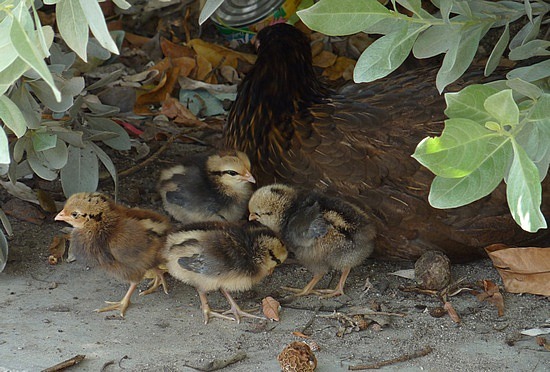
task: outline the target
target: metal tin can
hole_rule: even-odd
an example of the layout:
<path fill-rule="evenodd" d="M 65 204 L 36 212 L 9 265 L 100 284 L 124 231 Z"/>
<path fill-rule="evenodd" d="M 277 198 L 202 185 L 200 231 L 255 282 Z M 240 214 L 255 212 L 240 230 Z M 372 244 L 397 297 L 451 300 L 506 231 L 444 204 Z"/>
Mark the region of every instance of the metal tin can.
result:
<path fill-rule="evenodd" d="M 301 0 L 225 0 L 222 4 L 216 11 L 211 18 L 216 24 L 220 32 L 229 40 L 234 40 L 245 43 L 250 41 L 256 32 L 262 28 L 270 24 L 280 22 L 284 22 L 296 12 Z"/>

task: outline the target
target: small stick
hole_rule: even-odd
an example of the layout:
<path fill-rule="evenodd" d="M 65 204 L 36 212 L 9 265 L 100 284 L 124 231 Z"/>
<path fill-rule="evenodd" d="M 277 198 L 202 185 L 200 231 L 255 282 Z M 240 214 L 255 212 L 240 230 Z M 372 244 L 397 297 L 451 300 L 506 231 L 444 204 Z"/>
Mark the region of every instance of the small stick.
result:
<path fill-rule="evenodd" d="M 78 364 L 85 359 L 85 355 L 77 355 L 69 359 L 59 363 L 51 367 L 42 370 L 42 372 L 56 372 L 61 371 L 67 368 L 75 365 Z"/>
<path fill-rule="evenodd" d="M 230 365 L 238 362 L 244 360 L 247 356 L 247 354 L 243 352 L 239 352 L 227 359 L 215 359 L 212 361 L 201 367 L 196 367 L 185 364 L 185 366 L 201 371 L 205 372 L 209 372 L 219 370 L 224 368 Z"/>
<path fill-rule="evenodd" d="M 175 140 L 177 136 L 173 135 L 167 139 L 166 143 L 160 147 L 157 151 L 148 158 L 141 163 L 122 171 L 118 174 L 119 178 L 127 176 L 132 174 L 144 167 L 158 158 L 162 152 L 164 152 Z"/>
<path fill-rule="evenodd" d="M 393 364 L 406 361 L 425 356 L 432 352 L 434 350 L 429 346 L 426 347 L 411 354 L 406 354 L 396 358 L 380 362 L 367 365 L 363 365 L 349 366 L 347 370 L 359 370 L 376 369 Z"/>
<path fill-rule="evenodd" d="M 322 306 L 323 305 L 319 305 L 315 310 L 314 313 L 307 323 L 303 326 L 300 332 L 300 333 L 305 334 L 305 332 L 313 323 L 320 310 Z"/>

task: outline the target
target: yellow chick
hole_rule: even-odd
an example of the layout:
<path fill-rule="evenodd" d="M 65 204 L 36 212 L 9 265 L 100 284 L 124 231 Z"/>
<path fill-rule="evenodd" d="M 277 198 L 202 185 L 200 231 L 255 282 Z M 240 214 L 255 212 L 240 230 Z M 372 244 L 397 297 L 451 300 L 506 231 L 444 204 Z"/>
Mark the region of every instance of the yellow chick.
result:
<path fill-rule="evenodd" d="M 311 281 L 302 289 L 288 288 L 300 296 L 312 294 L 326 294 L 322 297 L 330 297 L 343 295 L 345 282 L 352 268 L 362 263 L 372 253 L 375 230 L 372 220 L 360 208 L 339 198 L 328 197 L 316 192 L 297 189 L 286 185 L 276 184 L 260 188 L 253 194 L 249 202 L 249 219 L 257 221 L 280 234 L 288 250 L 294 254 L 298 261 L 315 274 Z M 342 272 L 336 289 L 314 290 L 316 284 L 330 269 L 336 269 Z"/>
<path fill-rule="evenodd" d="M 203 154 L 187 158 L 184 163 L 162 171 L 158 188 L 163 201 L 164 209 L 177 220 L 184 223 L 204 221 L 237 221 L 245 216 L 248 201 L 253 191 L 255 180 L 250 171 L 250 162 L 245 153 L 232 151 L 227 153 L 214 154 L 208 156 Z"/>
<path fill-rule="evenodd" d="M 131 283 L 128 291 L 121 301 L 115 302 L 107 302 L 110 306 L 95 310 L 99 312 L 119 310 L 122 317 L 130 304 L 130 299 L 137 286 L 143 279 L 145 275 L 153 274 L 154 280 L 149 288 L 139 294 L 144 295 L 151 293 L 162 285 L 166 294 L 167 288 L 163 271 L 158 266 L 164 263 L 162 252 L 167 234 L 170 230 L 171 226 L 168 218 L 150 210 L 126 207 L 115 203 L 105 195 L 98 193 L 78 193 L 71 196 L 66 202 L 63 210 L 56 215 L 55 220 L 66 222 L 74 227 L 71 234 L 71 246 L 77 258 L 83 259 L 87 264 L 101 267 L 117 279 Z"/>
<path fill-rule="evenodd" d="M 205 324 L 214 317 L 240 322 L 241 317 L 262 318 L 241 310 L 229 292 L 247 290 L 271 273 L 275 267 L 286 259 L 287 251 L 277 235 L 267 228 L 258 224 L 248 223 L 241 225 L 224 222 L 201 222 L 184 226 L 182 230 L 170 234 L 167 239 L 165 255 L 167 259 L 167 268 L 171 275 L 180 280 L 195 287 L 199 295 Z M 234 315 L 234 318 L 211 310 L 207 300 L 207 293 L 219 289 L 231 306 L 230 312 Z"/>

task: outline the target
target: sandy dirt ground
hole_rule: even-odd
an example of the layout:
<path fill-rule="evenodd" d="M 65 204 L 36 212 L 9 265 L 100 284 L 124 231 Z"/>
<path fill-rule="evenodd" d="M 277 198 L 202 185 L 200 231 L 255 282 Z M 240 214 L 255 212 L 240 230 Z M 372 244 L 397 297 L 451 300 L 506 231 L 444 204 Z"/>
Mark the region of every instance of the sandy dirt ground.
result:
<path fill-rule="evenodd" d="M 78 262 L 50 265 L 47 260 L 49 244 L 54 236 L 60 234 L 64 224 L 53 221 L 53 215 L 48 215 L 41 226 L 11 218 L 14 230 L 7 267 L 0 275 L 0 371 L 39 371 L 77 355 L 85 355 L 84 361 L 71 369 L 81 371 L 177 371 L 208 370 L 209 363 L 234 358 L 243 359 L 224 368 L 228 371 L 279 371 L 277 355 L 290 341 L 303 340 L 317 347 L 318 372 L 345 371 L 351 366 L 370 364 L 406 356 L 429 347 L 433 350 L 427 355 L 386 366 L 385 370 L 421 371 L 550 371 L 550 352 L 537 344 L 534 337 L 520 335 L 521 330 L 544 326 L 550 322 L 550 302 L 547 297 L 504 293 L 504 316 L 499 316 L 495 305 L 480 301 L 468 290 L 449 298 L 462 321 L 458 325 L 447 315 L 438 318 L 429 314 L 443 305 L 437 297 L 402 289 L 415 283 L 390 273 L 414 267 L 412 262 L 387 262 L 368 260 L 352 272 L 347 283 L 347 295 L 339 298 L 322 300 L 314 296 L 283 302 L 279 322 L 246 319 L 239 324 L 214 318 L 208 325 L 203 324 L 198 297 L 194 289 L 172 278 L 167 279 L 170 289 L 168 296 L 161 291 L 145 296 L 134 296 L 124 319 L 116 313 L 97 313 L 92 310 L 103 306 L 104 300 L 119 300 L 127 290 L 126 284 L 116 281 L 97 268 L 88 268 Z M 125 204 L 161 210 L 154 184 L 159 172 L 179 150 L 173 147 L 160 160 L 121 180 L 122 200 Z M 312 276 L 297 264 L 289 263 L 278 268 L 273 275 L 252 290 L 234 296 L 243 308 L 256 308 L 267 295 L 282 301 L 288 293 L 279 288 L 284 285 L 304 286 Z M 482 280 L 490 280 L 501 286 L 501 280 L 489 259 L 452 266 L 453 279 L 464 279 L 460 286 L 482 291 Z M 369 320 L 364 318 L 362 328 L 348 322 L 351 313 L 372 308 L 391 315 L 371 316 L 373 322 L 364 329 Z M 209 295 L 211 306 L 216 309 L 226 308 L 227 304 L 220 292 Z M 335 285 L 339 273 L 324 277 L 321 286 Z M 0 201 L 5 203 L 13 197 L 1 190 Z M 307 340 L 295 336 L 292 332 L 301 332 L 309 336 Z M 111 186 L 106 181 L 99 189 L 109 192 Z"/>

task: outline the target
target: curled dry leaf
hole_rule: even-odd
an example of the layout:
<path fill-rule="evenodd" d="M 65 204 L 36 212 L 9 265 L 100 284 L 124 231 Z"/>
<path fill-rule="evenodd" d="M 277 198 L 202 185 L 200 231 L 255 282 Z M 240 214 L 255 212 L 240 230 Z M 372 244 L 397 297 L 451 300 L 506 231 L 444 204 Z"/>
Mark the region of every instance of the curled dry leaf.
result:
<path fill-rule="evenodd" d="M 167 96 L 162 105 L 161 109 L 161 113 L 165 115 L 176 123 L 194 126 L 201 126 L 204 124 L 196 118 L 194 114 L 175 98 Z"/>
<path fill-rule="evenodd" d="M 318 67 L 325 68 L 326 68 L 333 65 L 336 61 L 337 60 L 337 56 L 333 53 L 325 50 L 322 50 L 318 55 L 313 58 L 313 65 Z"/>
<path fill-rule="evenodd" d="M 48 262 L 52 265 L 56 264 L 63 259 L 64 254 L 65 255 L 67 244 L 67 235 L 59 235 L 53 237 L 52 241 L 49 247 L 50 256 L 48 258 Z"/>
<path fill-rule="evenodd" d="M 223 59 L 223 65 L 228 65 L 237 68 L 239 59 L 249 64 L 253 64 L 256 60 L 256 56 L 252 54 L 242 53 L 214 44 L 206 42 L 200 39 L 192 39 L 188 44 L 198 55 L 205 58 L 214 66 L 220 66 Z"/>
<path fill-rule="evenodd" d="M 167 39 L 161 37 L 160 41 L 160 45 L 164 56 L 169 57 L 175 58 L 184 57 L 190 57 L 192 60 L 196 55 L 196 53 L 191 47 L 171 42 Z"/>
<path fill-rule="evenodd" d="M 480 301 L 486 301 L 496 306 L 498 311 L 498 316 L 504 316 L 504 302 L 503 297 L 499 290 L 498 286 L 493 282 L 489 280 L 485 280 L 483 281 L 485 292 L 481 293 L 476 296 Z"/>
<path fill-rule="evenodd" d="M 263 313 L 267 318 L 271 320 L 278 321 L 280 320 L 279 316 L 279 312 L 281 307 L 279 302 L 273 298 L 269 296 L 262 300 L 262 303 Z"/>

